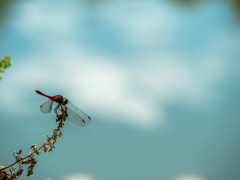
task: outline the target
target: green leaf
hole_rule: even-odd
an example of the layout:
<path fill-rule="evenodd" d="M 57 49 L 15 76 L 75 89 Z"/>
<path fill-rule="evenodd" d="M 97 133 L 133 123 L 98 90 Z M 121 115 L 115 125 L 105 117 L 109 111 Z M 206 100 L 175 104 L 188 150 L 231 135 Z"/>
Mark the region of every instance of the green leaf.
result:
<path fill-rule="evenodd" d="M 5 67 L 7 67 L 11 65 L 11 56 L 5 56 L 5 58 L 6 62 Z"/>
<path fill-rule="evenodd" d="M 9 56 L 5 56 L 4 58 L 0 60 L 0 69 L 3 68 L 1 69 L 9 68 L 7 67 L 11 66 L 11 57 Z"/>
<path fill-rule="evenodd" d="M 8 68 L 10 65 L 10 63 L 6 63 L 4 67 L 4 68 Z"/>
<path fill-rule="evenodd" d="M 5 71 L 3 69 L 7 68 L 11 66 L 11 56 L 5 56 L 5 57 L 0 59 L 0 73 L 5 73 Z M 3 77 L 0 77 L 0 81 L 2 78 Z"/>

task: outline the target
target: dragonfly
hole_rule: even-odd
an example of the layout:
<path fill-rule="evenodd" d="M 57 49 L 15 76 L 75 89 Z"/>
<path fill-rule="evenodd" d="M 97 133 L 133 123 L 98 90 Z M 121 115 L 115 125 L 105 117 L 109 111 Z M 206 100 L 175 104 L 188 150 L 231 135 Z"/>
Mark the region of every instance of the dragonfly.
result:
<path fill-rule="evenodd" d="M 48 113 L 52 112 L 52 107 L 54 103 L 54 102 L 58 104 L 57 105 L 54 110 L 55 113 L 57 114 L 57 113 L 60 108 L 67 107 L 68 116 L 67 119 L 75 124 L 83 127 L 87 124 L 90 124 L 91 122 L 91 118 L 85 113 L 75 106 L 72 102 L 65 98 L 61 95 L 50 96 L 45 94 L 38 90 L 35 90 L 35 92 L 39 94 L 48 98 L 49 98 L 49 100 L 41 105 L 40 108 L 41 112 L 44 113 Z"/>

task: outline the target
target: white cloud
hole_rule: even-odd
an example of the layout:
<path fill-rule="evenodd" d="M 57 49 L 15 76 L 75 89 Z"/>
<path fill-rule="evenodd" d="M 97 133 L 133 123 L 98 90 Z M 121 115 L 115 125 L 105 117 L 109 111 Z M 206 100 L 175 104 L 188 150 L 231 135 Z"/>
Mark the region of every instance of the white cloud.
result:
<path fill-rule="evenodd" d="M 178 102 L 182 106 L 191 106 L 205 102 L 210 100 L 216 92 L 212 88 L 213 84 L 217 82 L 222 77 L 220 76 L 224 66 L 219 65 L 216 71 L 212 72 L 207 61 L 204 65 L 184 63 L 180 58 L 172 58 L 171 56 L 157 57 L 165 60 L 158 61 L 154 59 L 146 61 L 144 57 L 140 58 L 137 67 L 119 62 L 113 57 L 106 56 L 101 54 L 84 52 L 80 50 L 75 51 L 70 44 L 64 52 L 60 52 L 56 49 L 52 47 L 52 55 L 47 55 L 43 58 L 29 57 L 29 59 L 35 59 L 35 62 L 21 63 L 21 74 L 17 71 L 11 72 L 8 76 L 10 83 L 6 86 L 1 87 L 1 91 L 6 95 L 1 99 L 4 105 L 5 111 L 11 110 L 15 104 L 15 112 L 23 113 L 31 107 L 27 107 L 29 93 L 34 93 L 35 89 L 42 90 L 45 94 L 55 95 L 52 93 L 62 93 L 81 109 L 90 115 L 93 113 L 101 119 L 113 122 L 118 122 L 145 129 L 153 129 L 163 120 L 165 115 L 164 109 L 166 104 Z M 18 106 L 24 102 L 25 106 Z M 47 99 L 42 98 L 41 102 Z"/>
<path fill-rule="evenodd" d="M 173 179 L 176 180 L 204 180 L 206 179 L 202 177 L 197 175 L 183 175 L 179 176 Z"/>
<path fill-rule="evenodd" d="M 44 3 L 40 2 L 29 2 L 25 4 L 25 2 L 21 7 L 21 13 L 18 14 L 18 19 L 16 23 L 17 27 L 20 30 L 24 33 L 28 34 L 29 36 L 29 33 L 37 34 L 46 33 L 63 34 L 68 34 L 73 32 L 76 20 L 76 16 L 75 11 L 72 11 L 71 7 L 71 3 L 58 4 L 58 6 L 64 6 L 64 8 L 60 8 L 55 6 L 56 5 L 52 6 L 50 2 L 45 1 Z M 38 36 L 34 38 L 39 38 L 39 36 Z"/>
<path fill-rule="evenodd" d="M 56 57 L 56 53 L 54 58 L 49 56 L 43 60 L 35 58 L 35 63 L 30 62 L 20 64 L 23 68 L 22 73 L 14 72 L 10 73 L 8 77 L 11 82 L 7 85 L 1 87 L 1 91 L 6 95 L 1 100 L 5 106 L 4 105 L 5 112 L 9 111 L 13 108 L 15 109 L 15 113 L 25 114 L 25 110 L 32 107 L 27 107 L 29 103 L 30 99 L 28 99 L 29 93 L 33 94 L 35 89 L 41 90 L 47 94 L 54 95 L 53 92 L 58 93 L 58 88 L 60 91 L 63 89 L 68 98 L 77 105 L 79 101 L 85 107 L 84 111 L 96 113 L 100 119 L 108 120 L 113 122 L 116 121 L 144 128 L 154 128 L 153 124 L 158 123 L 158 119 L 161 114 L 161 109 L 157 108 L 153 102 L 146 97 L 137 95 L 138 91 L 131 87 L 132 79 L 129 70 L 120 64 L 111 63 L 111 58 L 109 61 L 104 57 L 88 55 L 84 55 L 80 53 L 76 53 L 74 56 L 65 66 L 57 62 L 62 62 L 70 55 L 68 54 L 60 57 Z M 24 102 L 25 106 L 18 106 Z M 24 84 L 21 80 L 28 82 Z M 26 89 L 31 92 L 26 93 Z M 51 60 L 55 58 L 57 61 Z M 46 99 L 42 97 L 43 101 Z M 32 59 L 33 57 L 28 58 Z"/>
<path fill-rule="evenodd" d="M 121 29 L 121 37 L 126 41 L 128 45 L 135 47 L 146 48 L 150 48 L 154 47 L 159 44 L 166 44 L 166 42 L 174 40 L 172 36 L 168 36 L 170 33 L 175 32 L 180 23 L 181 23 L 179 18 L 180 16 L 178 9 L 173 9 L 173 7 L 168 4 L 163 2 L 159 2 L 149 1 L 148 2 L 142 1 L 128 1 L 127 6 L 125 2 L 120 1 L 116 1 L 114 7 L 110 6 L 106 6 L 104 9 L 103 7 L 100 16 L 110 24 Z M 111 14 L 111 16 L 108 15 Z"/>
<path fill-rule="evenodd" d="M 16 113 L 20 113 L 24 114 L 30 108 L 31 104 L 30 93 L 36 93 L 32 90 L 38 89 L 51 95 L 57 93 L 65 95 L 74 103 L 90 115 L 94 114 L 101 119 L 113 122 L 118 122 L 144 129 L 152 129 L 167 116 L 164 108 L 171 103 L 175 103 L 182 106 L 195 106 L 217 97 L 217 93 L 213 86 L 220 81 L 225 71 L 225 63 L 221 56 L 214 55 L 215 58 L 209 57 L 208 53 L 205 57 L 198 57 L 198 60 L 194 61 L 197 57 L 190 57 L 187 59 L 177 52 L 173 52 L 164 54 L 156 51 L 150 53 L 146 51 L 138 53 L 142 56 L 133 56 L 133 63 L 125 63 L 126 61 L 114 56 L 109 56 L 87 49 L 84 45 L 74 44 L 74 42 L 65 40 L 63 45 L 53 41 L 44 44 L 48 51 L 44 53 L 25 55 L 24 59 L 19 59 L 22 63 L 18 66 L 10 67 L 15 70 L 8 74 L 9 83 L 5 86 L 2 82 L 1 92 L 5 95 L 0 99 L 4 106 L 0 104 L 1 108 L 5 111 L 11 111 L 14 107 Z M 125 15 L 130 18 L 121 18 L 120 24 L 127 39 L 126 43 L 139 44 L 138 40 L 144 43 L 148 41 L 145 38 L 155 41 L 156 34 L 163 31 L 170 37 L 173 32 L 169 31 L 179 24 L 175 23 L 178 14 L 172 14 L 172 10 L 167 6 L 162 7 L 160 6 L 154 8 L 153 4 L 149 4 L 147 9 L 152 9 L 151 14 L 149 10 L 141 12 L 142 7 L 136 10 L 132 17 L 128 15 L 133 11 L 126 10 L 127 13 L 120 13 L 121 8 L 116 12 L 115 16 Z M 24 6 L 18 20 L 18 28 L 26 33 L 32 33 L 41 31 L 63 33 L 72 33 L 76 19 L 74 15 L 76 9 L 57 7 L 52 12 L 46 4 L 39 4 L 35 2 Z M 120 23 L 113 18 L 107 16 L 108 12 L 104 18 L 109 22 Z M 148 37 L 143 36 L 147 33 Z M 167 15 L 167 20 L 164 15 Z"/>
<path fill-rule="evenodd" d="M 65 180 L 96 180 L 95 177 L 91 176 L 93 175 L 83 174 L 77 174 L 75 175 L 71 175 L 67 176 L 64 178 L 62 179 Z"/>

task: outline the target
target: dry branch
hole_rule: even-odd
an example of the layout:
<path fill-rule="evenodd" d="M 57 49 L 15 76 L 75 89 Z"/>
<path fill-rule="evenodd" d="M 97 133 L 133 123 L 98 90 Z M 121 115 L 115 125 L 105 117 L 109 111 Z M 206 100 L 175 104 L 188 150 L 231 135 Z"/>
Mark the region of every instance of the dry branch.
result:
<path fill-rule="evenodd" d="M 54 145 L 56 142 L 57 138 L 62 136 L 62 133 L 60 129 L 64 126 L 65 121 L 68 116 L 67 112 L 67 108 L 65 107 L 64 109 L 60 109 L 60 113 L 57 114 L 57 117 L 56 122 L 59 122 L 57 129 L 53 129 L 53 134 L 52 132 L 51 136 L 47 136 L 47 141 L 43 142 L 43 143 L 38 149 L 36 144 L 31 145 L 30 149 L 33 151 L 30 151 L 28 155 L 24 157 L 20 157 L 22 150 L 17 151 L 19 152 L 14 151 L 13 156 L 15 160 L 15 162 L 10 165 L 6 166 L 5 167 L 0 165 L 0 180 L 9 180 L 18 179 L 18 177 L 22 174 L 23 170 L 22 165 L 25 164 L 29 164 L 27 176 L 29 176 L 33 174 L 33 169 L 37 162 L 38 162 L 35 158 L 34 160 L 34 155 L 40 155 L 40 151 L 42 148 L 44 152 L 50 152 L 55 148 Z M 16 167 L 12 167 L 16 164 L 18 164 L 18 169 L 15 173 Z M 8 172 L 5 172 L 7 168 Z"/>

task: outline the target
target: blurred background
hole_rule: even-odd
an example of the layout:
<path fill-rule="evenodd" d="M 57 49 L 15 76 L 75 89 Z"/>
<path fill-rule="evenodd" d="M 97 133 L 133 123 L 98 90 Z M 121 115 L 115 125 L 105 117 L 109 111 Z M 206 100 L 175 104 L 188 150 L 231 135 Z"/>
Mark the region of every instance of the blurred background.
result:
<path fill-rule="evenodd" d="M 23 150 L 23 157 L 29 153 L 31 144 L 41 144 L 57 125 L 54 113 L 48 114 L 41 113 L 38 107 L 48 99 L 35 93 L 36 89 L 50 95 L 62 94 L 92 118 L 92 123 L 83 128 L 67 121 L 62 131 L 63 135 L 56 143 L 52 153 L 43 153 L 37 157 L 38 163 L 34 168 L 34 175 L 26 177 L 27 169 L 19 179 L 40 180 L 46 179 L 57 180 L 218 180 L 240 180 L 240 141 L 240 111 L 240 73 L 240 26 L 239 0 L 70 0 L 34 0 L 0 0 L 0 57 L 11 55 L 13 64 L 2 77 L 0 84 L 0 165 L 10 165 L 14 160 L 12 156 L 13 151 Z"/>

